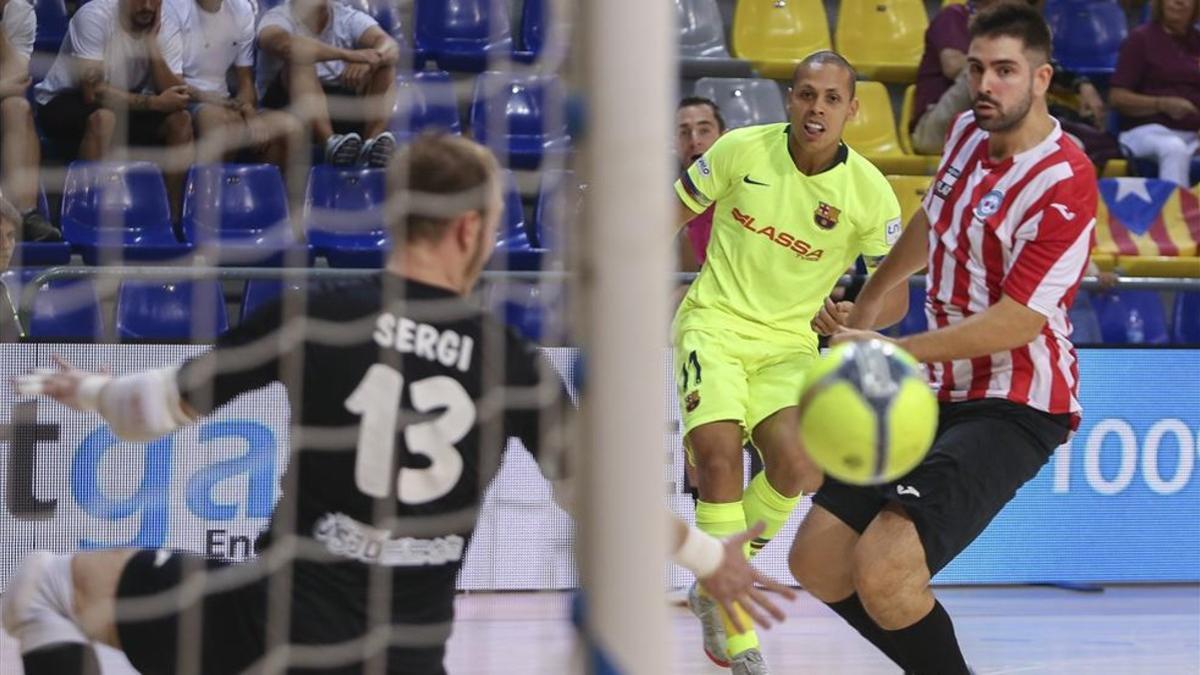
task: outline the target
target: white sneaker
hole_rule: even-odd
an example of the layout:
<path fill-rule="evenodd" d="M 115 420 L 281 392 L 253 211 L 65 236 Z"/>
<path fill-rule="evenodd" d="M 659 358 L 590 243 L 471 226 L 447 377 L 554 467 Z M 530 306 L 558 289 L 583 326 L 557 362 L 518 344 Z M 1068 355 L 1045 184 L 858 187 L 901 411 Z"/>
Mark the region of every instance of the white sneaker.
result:
<path fill-rule="evenodd" d="M 688 593 L 688 604 L 691 611 L 700 621 L 702 626 L 703 648 L 705 653 L 712 662 L 722 668 L 727 668 L 731 666 L 726 644 L 726 634 L 718 603 L 700 592 L 698 583 L 693 583 Z"/>
<path fill-rule="evenodd" d="M 357 162 L 363 143 L 361 136 L 354 132 L 345 134 L 333 134 L 327 140 L 325 146 L 325 163 L 335 166 L 352 166 Z"/>
<path fill-rule="evenodd" d="M 387 166 L 396 147 L 396 141 L 394 135 L 390 132 L 385 131 L 363 143 L 356 163 L 372 168 L 382 168 Z"/>
<path fill-rule="evenodd" d="M 763 657 L 759 648 L 750 648 L 738 654 L 732 658 L 731 671 L 733 675 L 770 675 Z"/>

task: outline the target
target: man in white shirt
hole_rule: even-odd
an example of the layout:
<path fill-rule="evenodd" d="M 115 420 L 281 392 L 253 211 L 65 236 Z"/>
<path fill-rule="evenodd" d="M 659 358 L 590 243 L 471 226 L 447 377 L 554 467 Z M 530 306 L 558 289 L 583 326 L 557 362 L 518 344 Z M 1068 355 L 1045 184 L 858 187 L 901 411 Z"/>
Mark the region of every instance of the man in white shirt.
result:
<path fill-rule="evenodd" d="M 77 149 L 80 159 L 101 160 L 123 145 L 152 146 L 166 145 L 167 150 L 159 160 L 164 171 L 174 216 L 179 215 L 185 171 L 192 160 L 192 118 L 186 108 L 190 100 L 182 75 L 183 44 L 175 12 L 162 12 L 162 0 L 90 0 L 74 14 L 56 60 L 44 80 L 35 87 L 38 120 L 45 135 Z"/>
<path fill-rule="evenodd" d="M 61 234 L 37 210 L 38 171 L 40 162 L 40 149 L 30 104 L 24 95 L 31 82 L 28 69 L 36 32 L 36 17 L 33 7 L 25 0 L 0 0 L 0 174 L 3 193 L 22 215 L 21 225 L 25 239 L 39 241 L 61 239 Z"/>
<path fill-rule="evenodd" d="M 369 15 L 333 0 L 289 0 L 264 13 L 259 23 L 258 85 L 264 108 L 286 109 L 307 123 L 316 142 L 324 143 L 326 162 L 337 165 L 386 166 L 396 142 L 386 125 L 394 103 L 395 66 L 399 55 L 399 46 Z"/>
<path fill-rule="evenodd" d="M 249 0 L 168 0 L 168 5 L 177 15 L 183 39 L 183 75 L 191 102 L 187 108 L 192 115 L 198 140 L 197 157 L 200 162 L 233 160 L 239 149 L 247 147 L 259 158 L 270 158 L 271 144 L 290 129 L 299 132 L 299 125 L 288 115 L 271 111 L 259 116 L 254 77 L 255 10 Z M 231 68 L 236 82 L 236 93 L 231 92 L 229 84 Z"/>

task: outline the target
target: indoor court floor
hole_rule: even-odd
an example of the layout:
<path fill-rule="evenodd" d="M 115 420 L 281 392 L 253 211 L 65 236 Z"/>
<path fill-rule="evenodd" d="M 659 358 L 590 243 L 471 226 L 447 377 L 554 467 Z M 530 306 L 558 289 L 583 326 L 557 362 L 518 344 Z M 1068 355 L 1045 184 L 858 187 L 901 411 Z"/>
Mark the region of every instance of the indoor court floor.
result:
<path fill-rule="evenodd" d="M 969 587 L 939 588 L 937 594 L 955 619 L 957 631 L 971 665 L 979 675 L 1009 674 L 1166 675 L 1200 673 L 1200 586 L 1192 585 L 1112 586 L 1097 594 L 1042 587 Z M 448 650 L 448 670 L 451 675 L 566 675 L 574 645 L 572 628 L 568 622 L 569 596 L 564 593 L 480 593 L 459 596 L 457 625 Z M 775 675 L 826 674 L 869 675 L 894 674 L 898 671 L 819 603 L 804 593 L 788 607 L 789 621 L 761 634 L 765 653 Z M 684 607 L 671 607 L 671 626 L 675 636 L 673 674 L 713 674 L 727 672 L 710 665 L 700 649 L 698 626 Z M 14 640 L 0 633 L 0 674 L 17 675 L 21 673 Z M 133 672 L 118 653 L 106 649 L 102 655 L 105 675 Z"/>

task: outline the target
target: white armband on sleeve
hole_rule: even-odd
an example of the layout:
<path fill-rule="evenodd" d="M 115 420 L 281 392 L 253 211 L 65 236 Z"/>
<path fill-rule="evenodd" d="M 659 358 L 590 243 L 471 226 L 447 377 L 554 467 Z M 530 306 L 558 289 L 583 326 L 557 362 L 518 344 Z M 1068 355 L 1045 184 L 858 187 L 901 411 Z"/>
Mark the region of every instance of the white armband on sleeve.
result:
<path fill-rule="evenodd" d="M 183 408 L 176 380 L 177 367 L 173 366 L 114 378 L 93 375 L 82 382 L 76 396 L 81 407 L 101 413 L 117 437 L 127 441 L 146 442 L 159 438 L 193 421 Z"/>
<path fill-rule="evenodd" d="M 709 576 L 719 568 L 724 557 L 724 547 L 721 541 L 691 526 L 683 543 L 672 557 L 675 562 L 693 572 L 699 580 Z"/>

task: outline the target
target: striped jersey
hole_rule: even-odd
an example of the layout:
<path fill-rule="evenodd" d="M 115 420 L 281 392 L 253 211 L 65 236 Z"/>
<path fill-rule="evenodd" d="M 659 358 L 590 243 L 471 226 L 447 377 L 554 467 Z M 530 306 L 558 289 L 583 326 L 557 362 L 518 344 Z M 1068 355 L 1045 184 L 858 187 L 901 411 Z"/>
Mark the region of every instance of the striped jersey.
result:
<path fill-rule="evenodd" d="M 977 125 L 972 111 L 961 114 L 952 125 L 935 180 L 922 205 L 930 221 L 926 313 L 931 327 L 943 328 L 985 310 L 1006 295 L 1047 317 L 1045 325 L 1033 342 L 1012 351 L 929 365 L 929 378 L 941 402 L 990 398 L 1006 399 L 1052 414 L 1070 414 L 1075 427 L 1080 415 L 1077 354 L 1070 340 L 1072 329 L 1068 314 L 1086 268 L 1092 243 L 1097 199 L 1097 180 L 1091 162 L 1054 121 L 1054 130 L 1036 146 L 998 162 L 988 158 L 989 134 Z"/>

